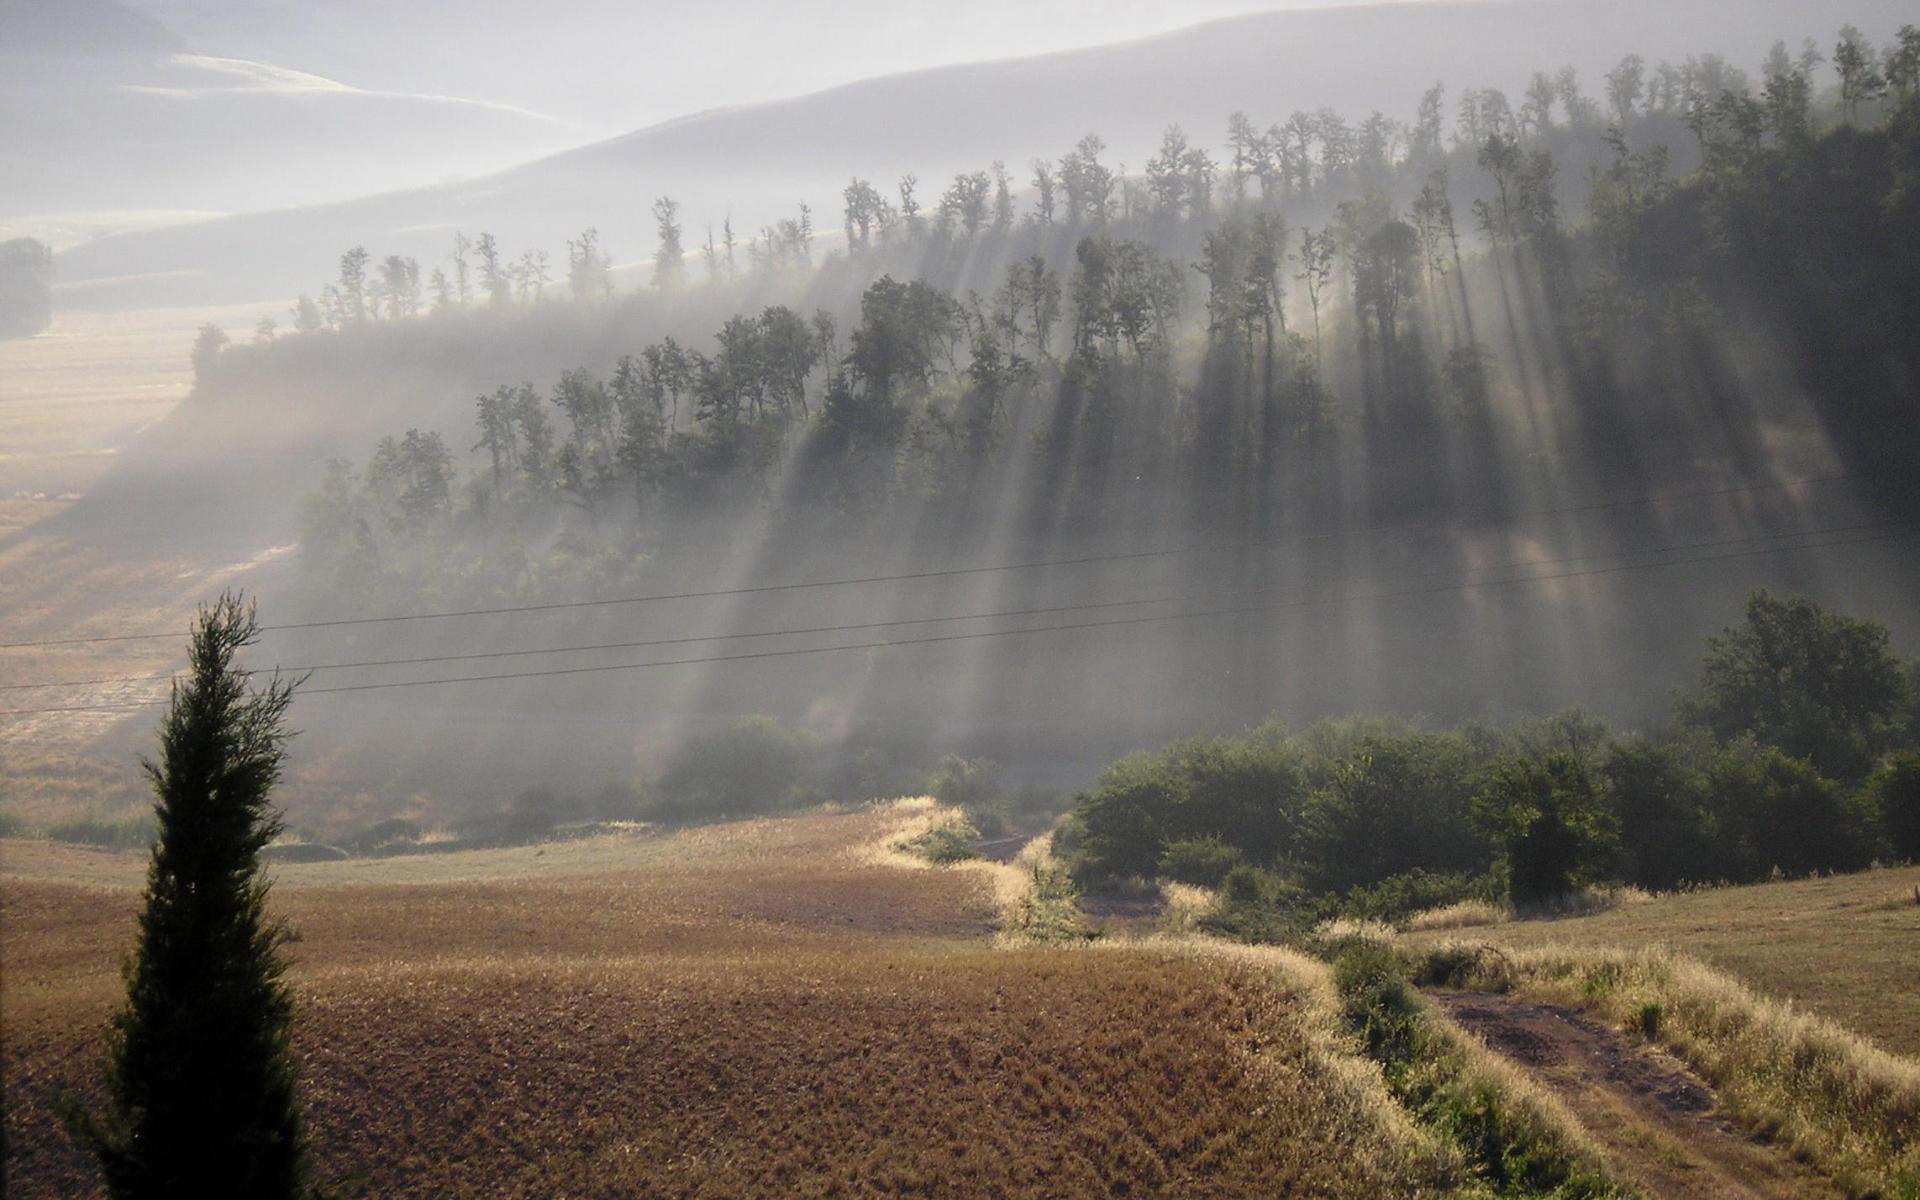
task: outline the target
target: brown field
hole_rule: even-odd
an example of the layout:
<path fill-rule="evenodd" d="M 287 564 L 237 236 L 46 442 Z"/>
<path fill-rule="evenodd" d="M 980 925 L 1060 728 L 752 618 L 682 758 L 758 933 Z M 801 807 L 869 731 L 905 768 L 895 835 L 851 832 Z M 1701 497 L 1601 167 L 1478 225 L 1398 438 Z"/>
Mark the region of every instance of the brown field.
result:
<path fill-rule="evenodd" d="M 1415 945 L 1464 940 L 1520 948 L 1663 948 L 1718 968 L 1760 992 L 1826 1017 L 1896 1053 L 1920 1057 L 1920 907 L 1913 894 L 1920 885 L 1920 866 L 1669 895 L 1590 916 L 1552 920 L 1505 921 L 1480 927 L 1406 935 Z"/>
<path fill-rule="evenodd" d="M 261 314 L 282 318 L 284 304 L 214 308 L 177 308 L 108 313 L 60 310 L 51 329 L 33 338 L 0 341 L 0 642 L 136 628 L 185 628 L 196 603 L 217 592 L 238 565 L 135 558 L 46 533 L 34 527 L 66 508 L 113 464 L 121 448 L 141 430 L 164 416 L 183 398 L 190 384 L 189 351 L 198 325 L 213 321 L 244 342 Z M 140 780 L 128 769 L 136 744 L 153 726 L 150 712 L 130 722 L 123 714 L 74 714 L 28 719 L 0 717 L 0 808 L 35 825 L 88 816 L 116 817 L 135 811 L 144 798 Z M 164 672 L 175 665 L 175 643 L 131 643 L 0 651 L 0 684 Z M 163 685 L 116 685 L 81 689 L 0 691 L 0 709 L 121 701 L 164 691 Z"/>
<path fill-rule="evenodd" d="M 868 810 L 443 857 L 283 867 L 274 904 L 294 922 L 299 1045 L 322 1176 L 359 1195 L 511 1196 L 1254 1195 L 1378 1196 L 1411 1193 L 1404 1135 L 1372 1109 L 1355 1110 L 1352 1073 L 1327 1068 L 1325 1034 L 1259 959 L 1124 950 L 1099 954 L 991 948 L 992 878 L 981 871 L 903 869 L 865 850 L 897 817 Z M 114 964 L 128 944 L 142 859 L 11 841 L 0 845 L 9 1196 L 93 1195 L 86 1165 L 48 1113 L 61 1089 L 91 1092 L 101 1024 L 119 997 Z"/>

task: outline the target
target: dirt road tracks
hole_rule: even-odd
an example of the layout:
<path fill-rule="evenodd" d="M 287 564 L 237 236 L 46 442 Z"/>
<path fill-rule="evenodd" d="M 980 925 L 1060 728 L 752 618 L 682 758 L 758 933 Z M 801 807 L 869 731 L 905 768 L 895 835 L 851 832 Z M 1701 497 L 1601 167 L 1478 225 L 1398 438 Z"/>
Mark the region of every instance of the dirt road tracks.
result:
<path fill-rule="evenodd" d="M 1775 1147 L 1746 1136 L 1721 1112 L 1713 1092 L 1678 1061 L 1632 1040 L 1576 1009 L 1480 992 L 1435 992 L 1434 998 L 1453 1020 L 1523 1068 L 1536 1081 L 1556 1094 L 1589 1130 L 1616 1166 L 1653 1196 L 1669 1200 L 1787 1200 L 1841 1196 L 1834 1186 Z"/>

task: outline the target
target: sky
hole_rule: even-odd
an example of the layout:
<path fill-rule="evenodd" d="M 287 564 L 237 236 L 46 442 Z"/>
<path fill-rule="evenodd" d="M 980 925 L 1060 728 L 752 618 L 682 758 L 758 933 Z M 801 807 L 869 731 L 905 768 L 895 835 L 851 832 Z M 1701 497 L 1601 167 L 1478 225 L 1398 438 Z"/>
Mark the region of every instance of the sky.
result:
<path fill-rule="evenodd" d="M 984 0 L 840 0 L 834 3 L 795 3 L 790 0 L 585 0 L 529 5 L 522 0 L 460 0 L 401 4 L 375 0 L 134 0 L 207 54 L 262 60 L 370 89 L 404 87 L 520 107 L 552 117 L 586 137 L 609 135 L 715 107 L 783 98 L 869 77 L 954 63 L 1022 56 L 1142 37 L 1237 13 L 1284 8 L 1326 7 L 1355 0 Z"/>

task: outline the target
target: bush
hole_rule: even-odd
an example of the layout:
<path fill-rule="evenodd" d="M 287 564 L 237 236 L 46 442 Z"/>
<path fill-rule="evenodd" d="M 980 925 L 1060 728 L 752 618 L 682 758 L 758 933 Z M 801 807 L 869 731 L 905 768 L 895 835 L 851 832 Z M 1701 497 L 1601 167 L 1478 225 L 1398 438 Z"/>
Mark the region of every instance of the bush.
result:
<path fill-rule="evenodd" d="M 23 820 L 11 812 L 0 810 L 0 838 L 16 838 L 28 836 L 28 828 Z"/>
<path fill-rule="evenodd" d="M 960 820 L 938 826 L 905 843 L 904 849 L 936 865 L 944 865 L 977 859 L 980 855 L 976 847 L 980 837 L 979 831 L 968 822 Z"/>
<path fill-rule="evenodd" d="M 1197 738 L 1175 743 L 1159 753 L 1136 754 L 1110 765 L 1093 791 L 1076 797 L 1075 810 L 1081 825 L 1081 858 L 1076 872 L 1084 879 L 1155 875 L 1168 843 L 1212 838 L 1236 849 L 1250 862 L 1269 863 L 1293 842 L 1305 785 L 1298 751 L 1275 726 L 1265 726 L 1241 738 Z"/>
<path fill-rule="evenodd" d="M 1489 854 L 1470 817 L 1470 804 L 1477 787 L 1478 765 L 1462 739 L 1443 735 L 1365 736 L 1333 769 L 1326 783 L 1311 795 L 1301 819 L 1301 857 L 1307 883 L 1319 891 L 1338 892 L 1417 869 L 1473 872 L 1484 868 Z"/>
<path fill-rule="evenodd" d="M 48 828 L 48 836 L 54 840 L 116 850 L 145 849 L 151 846 L 156 836 L 155 822 L 149 814 L 115 821 L 93 818 L 65 822 Z"/>
<path fill-rule="evenodd" d="M 1436 873 L 1417 869 L 1389 877 L 1373 884 L 1356 887 L 1323 908 L 1324 915 L 1388 922 L 1398 921 L 1413 914 L 1469 901 L 1488 902 L 1500 896 L 1500 879 L 1490 874 L 1473 876 L 1462 873 Z"/>
<path fill-rule="evenodd" d="M 1631 883 L 1658 889 L 1672 889 L 1687 883 L 1705 883 L 1727 878 L 1730 867 L 1710 812 L 1705 775 L 1685 762 L 1676 746 L 1656 746 L 1643 739 L 1633 739 L 1613 748 L 1599 769 L 1611 796 L 1620 836 L 1619 873 Z"/>
<path fill-rule="evenodd" d="M 1266 899 L 1266 889 L 1260 871 L 1245 865 L 1239 865 L 1228 871 L 1222 881 L 1222 894 L 1226 904 L 1238 906 L 1262 904 Z"/>
<path fill-rule="evenodd" d="M 416 822 L 401 818 L 390 818 L 340 839 L 340 847 L 353 854 L 367 855 L 417 843 L 425 833 Z"/>
<path fill-rule="evenodd" d="M 1910 750 L 1887 760 L 1875 773 L 1868 786 L 1868 794 L 1894 858 L 1920 863 L 1920 750 Z"/>
<path fill-rule="evenodd" d="M 649 799 L 645 788 L 635 782 L 609 782 L 590 798 L 587 808 L 592 819 L 602 821 L 636 821 L 642 819 L 649 805 Z"/>
<path fill-rule="evenodd" d="M 1226 845 L 1215 837 L 1168 842 L 1159 862 L 1159 874 L 1178 882 L 1211 888 L 1219 887 L 1230 871 L 1243 864 L 1243 856 L 1237 848 Z"/>
<path fill-rule="evenodd" d="M 1792 877 L 1826 871 L 1862 869 L 1872 861 L 1873 823 L 1868 799 L 1851 795 L 1805 760 L 1791 757 L 1774 746 L 1757 750 L 1741 744 L 1724 753 L 1709 774 L 1709 796 L 1725 835 L 1730 837 L 1745 877 L 1758 878 L 1776 869 Z"/>
<path fill-rule="evenodd" d="M 673 757 L 659 779 L 650 815 L 666 821 L 689 821 L 759 814 L 793 805 L 808 749 L 802 736 L 767 717 L 754 717 L 739 722 L 718 733 L 690 738 Z"/>
<path fill-rule="evenodd" d="M 927 789 L 942 805 L 961 810 L 977 829 L 996 835 L 1006 832 L 1009 827 L 1010 808 L 995 775 L 995 763 L 985 759 L 967 759 L 955 754 L 948 754 L 942 759 L 938 769 L 928 782 Z"/>
<path fill-rule="evenodd" d="M 1586 767 L 1570 753 L 1556 752 L 1539 762 L 1515 759 L 1497 770 L 1491 783 L 1474 802 L 1475 819 L 1488 834 L 1502 845 L 1508 865 L 1510 894 L 1516 905 L 1548 902 L 1596 879 L 1598 871 L 1614 857 L 1616 830 Z"/>

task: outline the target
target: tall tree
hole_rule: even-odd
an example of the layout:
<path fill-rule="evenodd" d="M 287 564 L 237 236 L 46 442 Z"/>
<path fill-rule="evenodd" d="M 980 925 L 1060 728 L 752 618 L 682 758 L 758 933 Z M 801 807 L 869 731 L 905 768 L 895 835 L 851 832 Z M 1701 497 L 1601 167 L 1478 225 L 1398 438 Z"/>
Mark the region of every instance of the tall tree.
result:
<path fill-rule="evenodd" d="M 274 676 L 263 690 L 254 690 L 234 659 L 259 634 L 254 612 L 233 594 L 201 610 L 190 640 L 187 677 L 176 682 L 162 727 L 159 759 L 142 762 L 157 796 L 158 839 L 152 852 L 135 953 L 125 969 L 127 1004 L 114 1016 L 109 1036 L 106 1114 L 71 1113 L 72 1122 L 100 1163 L 111 1197 L 204 1197 L 210 1200 L 277 1200 L 306 1194 L 309 1144 L 296 1091 L 297 1066 L 289 1045 L 294 1001 L 283 979 L 285 927 L 267 915 L 268 891 L 257 856 L 281 829 L 270 795 L 283 769 L 293 684 Z"/>
<path fill-rule="evenodd" d="M 653 287 L 665 291 L 675 290 L 684 280 L 685 267 L 681 225 L 679 219 L 680 204 L 669 197 L 662 196 L 654 202 L 652 209 L 657 231 L 657 249 L 654 262 Z"/>
<path fill-rule="evenodd" d="M 483 232 L 473 247 L 480 258 L 480 272 L 482 286 L 487 293 L 490 305 L 498 307 L 507 305 L 512 300 L 512 281 L 508 271 L 503 267 L 498 243 L 491 233 Z"/>

